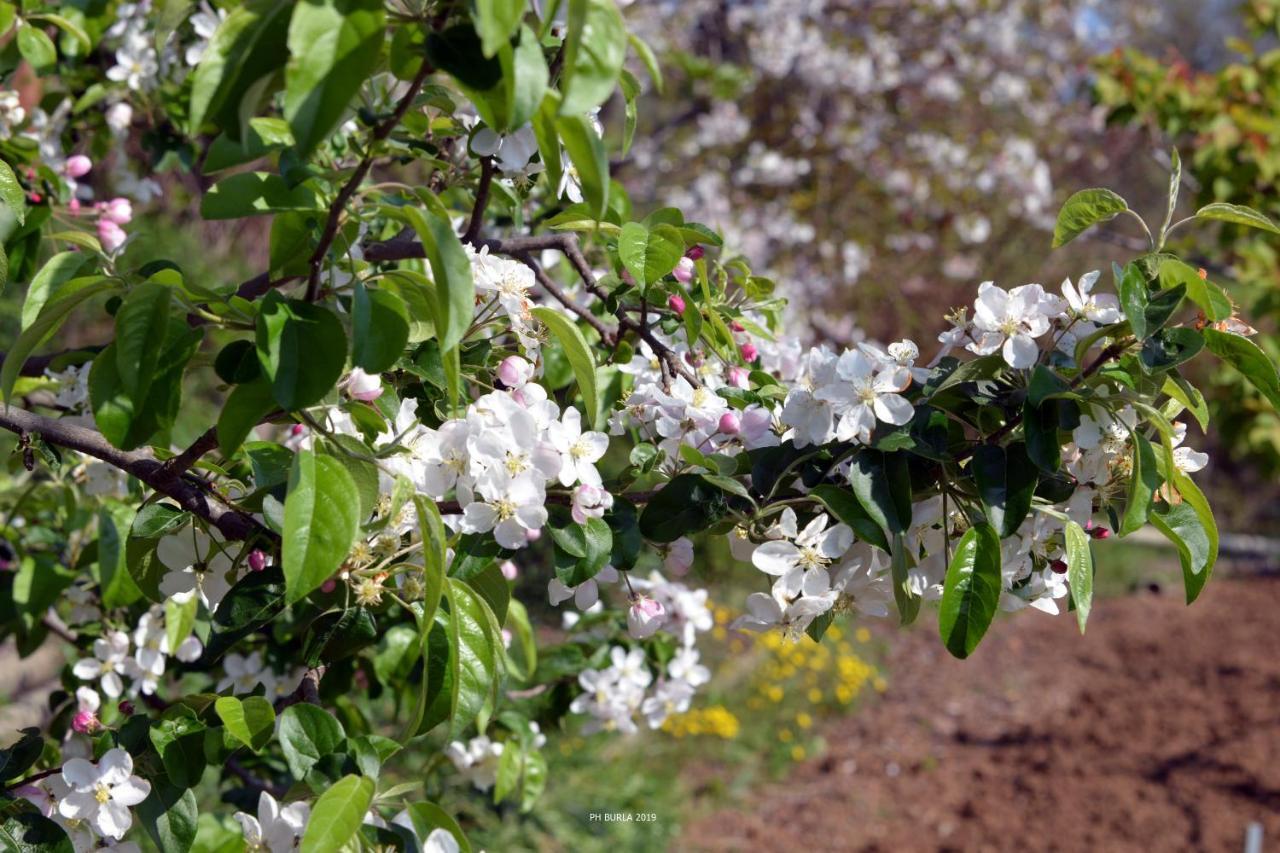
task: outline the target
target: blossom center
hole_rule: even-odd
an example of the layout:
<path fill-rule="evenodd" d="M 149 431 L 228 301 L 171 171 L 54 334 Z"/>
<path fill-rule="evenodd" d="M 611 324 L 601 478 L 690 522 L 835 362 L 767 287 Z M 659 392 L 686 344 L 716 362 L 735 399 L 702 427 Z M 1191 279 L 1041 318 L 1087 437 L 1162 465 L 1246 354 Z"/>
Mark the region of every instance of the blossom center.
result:
<path fill-rule="evenodd" d="M 111 794 L 106 785 L 100 783 L 95 786 L 94 794 L 96 801 L 101 804 L 107 804 L 111 799 Z"/>
<path fill-rule="evenodd" d="M 817 549 L 811 546 L 801 548 L 798 560 L 798 564 L 807 570 L 825 566 L 829 561 L 819 553 Z"/>
<path fill-rule="evenodd" d="M 516 506 L 513 501 L 504 498 L 497 501 L 493 504 L 495 510 L 499 521 L 504 521 L 514 517 L 516 510 Z"/>

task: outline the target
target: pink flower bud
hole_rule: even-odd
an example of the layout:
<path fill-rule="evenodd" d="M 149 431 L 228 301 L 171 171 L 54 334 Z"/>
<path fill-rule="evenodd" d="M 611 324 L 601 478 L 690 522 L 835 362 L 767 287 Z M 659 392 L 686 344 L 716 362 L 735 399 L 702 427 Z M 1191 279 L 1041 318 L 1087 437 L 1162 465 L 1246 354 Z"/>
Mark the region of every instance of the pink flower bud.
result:
<path fill-rule="evenodd" d="M 69 177 L 73 179 L 80 178 L 89 172 L 92 167 L 92 162 L 89 157 L 82 155 L 74 155 L 68 158 L 64 165 L 64 173 Z"/>
<path fill-rule="evenodd" d="M 738 388 L 745 389 L 749 387 L 749 371 L 744 368 L 735 366 L 728 369 L 728 383 L 732 386 Z"/>
<path fill-rule="evenodd" d="M 734 412 L 730 411 L 721 415 L 718 422 L 718 430 L 721 434 L 730 435 L 737 435 L 741 428 L 741 423 L 738 415 Z"/>
<path fill-rule="evenodd" d="M 74 215 L 78 215 L 81 209 L 81 204 L 78 198 L 72 198 L 68 203 L 67 207 L 69 212 Z"/>
<path fill-rule="evenodd" d="M 97 231 L 100 242 L 107 253 L 115 252 L 123 245 L 127 237 L 126 233 L 113 221 L 109 219 L 100 219 L 97 225 Z"/>
<path fill-rule="evenodd" d="M 295 424 L 290 427 L 290 435 L 295 437 L 304 434 L 306 427 L 302 424 Z"/>
<path fill-rule="evenodd" d="M 512 355 L 508 357 L 501 362 L 497 370 L 497 378 L 507 389 L 518 389 L 527 383 L 532 377 L 534 370 L 534 366 L 522 357 Z"/>
<path fill-rule="evenodd" d="M 660 602 L 647 596 L 639 595 L 634 600 L 628 614 L 628 630 L 631 636 L 636 639 L 644 639 L 653 635 L 661 627 L 665 620 L 665 610 Z"/>
<path fill-rule="evenodd" d="M 690 282 L 693 278 L 695 270 L 694 261 L 688 257 L 682 257 L 678 262 L 673 271 L 673 274 L 677 281 L 684 283 Z"/>
<path fill-rule="evenodd" d="M 1104 540 L 1111 536 L 1111 532 L 1108 528 L 1100 526 L 1091 528 L 1088 532 L 1093 539 Z"/>
<path fill-rule="evenodd" d="M 525 532 L 525 540 L 530 543 L 538 541 L 542 535 L 541 529 L 527 529 Z"/>
<path fill-rule="evenodd" d="M 30 203 L 34 204 L 38 204 L 42 202 L 43 198 L 41 194 L 35 192 L 31 192 L 29 196 Z"/>
<path fill-rule="evenodd" d="M 351 372 L 343 383 L 346 391 L 351 398 L 364 402 L 370 402 L 378 398 L 383 392 L 381 378 L 379 374 L 369 374 L 357 366 Z"/>
<path fill-rule="evenodd" d="M 76 713 L 72 720 L 72 727 L 77 733 L 84 734 L 92 734 L 97 730 L 100 724 L 96 716 L 93 712 L 86 710 L 81 710 Z M 123 702 L 121 706 L 123 710 Z"/>
<path fill-rule="evenodd" d="M 500 567 L 501 572 L 504 578 L 509 581 L 515 581 L 518 575 L 518 568 L 512 561 L 508 560 L 502 563 Z"/>
<path fill-rule="evenodd" d="M 685 256 L 691 260 L 696 261 L 700 259 L 704 256 L 705 252 L 701 245 L 695 245 L 687 250 Z"/>
<path fill-rule="evenodd" d="M 1068 570 L 1068 566 L 1066 562 L 1062 560 L 1054 560 L 1050 562 L 1050 567 L 1053 572 L 1059 574 L 1065 574 Z"/>
<path fill-rule="evenodd" d="M 681 315 L 684 313 L 686 306 L 685 300 L 679 295 L 673 295 L 669 297 L 668 304 L 669 308 L 674 312 Z"/>
<path fill-rule="evenodd" d="M 126 716 L 130 716 L 134 714 L 136 709 L 132 702 L 128 700 L 124 700 L 119 703 L 119 709 L 122 714 Z"/>
<path fill-rule="evenodd" d="M 745 331 L 745 327 L 738 321 L 735 320 L 730 322 L 730 327 L 732 331 L 737 332 L 741 332 Z"/>
<path fill-rule="evenodd" d="M 260 549 L 253 549 L 248 556 L 248 565 L 251 571 L 260 572 L 264 570 L 267 566 L 267 555 Z"/>
<path fill-rule="evenodd" d="M 334 578 L 329 578 L 322 583 L 320 587 L 321 592 L 328 594 L 333 592 L 336 589 L 337 583 Z"/>
<path fill-rule="evenodd" d="M 131 203 L 127 198 L 117 197 L 100 206 L 103 217 L 117 225 L 123 226 L 130 222 L 133 215 Z"/>
<path fill-rule="evenodd" d="M 753 343 L 743 343 L 740 349 L 741 354 L 744 360 L 749 363 L 754 362 L 758 356 L 758 349 Z"/>

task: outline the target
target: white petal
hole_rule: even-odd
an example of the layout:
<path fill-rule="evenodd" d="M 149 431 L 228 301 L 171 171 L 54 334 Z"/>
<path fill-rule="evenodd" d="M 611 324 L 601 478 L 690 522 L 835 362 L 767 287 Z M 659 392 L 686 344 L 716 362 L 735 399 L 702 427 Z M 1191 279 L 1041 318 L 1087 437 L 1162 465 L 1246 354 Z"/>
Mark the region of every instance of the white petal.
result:
<path fill-rule="evenodd" d="M 799 549 L 792 542 L 780 541 L 770 541 L 759 546 L 752 555 L 752 563 L 759 569 L 767 574 L 774 576 L 780 576 L 786 573 L 796 566 L 800 555 Z"/>
<path fill-rule="evenodd" d="M 99 775 L 96 767 L 88 761 L 82 758 L 73 758 L 63 764 L 62 769 L 62 776 L 64 781 L 73 788 L 77 789 L 90 787 L 96 783 Z"/>
<path fill-rule="evenodd" d="M 1024 334 L 1018 334 L 1006 340 L 1003 346 L 1003 357 L 1008 364 L 1016 369 L 1027 369 L 1034 366 L 1039 356 L 1039 349 L 1032 338 Z"/>
<path fill-rule="evenodd" d="M 894 425 L 902 425 L 908 423 L 914 415 L 914 407 L 903 397 L 896 394 L 881 394 L 875 399 L 874 408 L 877 417 L 881 420 Z"/>

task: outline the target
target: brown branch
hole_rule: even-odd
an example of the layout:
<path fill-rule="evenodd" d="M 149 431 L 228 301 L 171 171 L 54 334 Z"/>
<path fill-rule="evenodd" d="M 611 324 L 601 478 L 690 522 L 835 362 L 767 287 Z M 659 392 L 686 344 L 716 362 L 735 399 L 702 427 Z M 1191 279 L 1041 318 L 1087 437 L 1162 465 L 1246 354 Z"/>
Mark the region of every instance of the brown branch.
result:
<path fill-rule="evenodd" d="M 476 193 L 476 198 L 469 223 L 461 238 L 462 242 L 474 243 L 478 237 L 481 231 L 485 210 L 488 202 L 491 186 L 495 171 L 491 157 L 481 157 L 480 161 L 481 165 L 481 173 Z"/>
<path fill-rule="evenodd" d="M 581 305 L 562 289 L 548 276 L 531 256 L 526 254 L 519 254 L 513 256 L 532 270 L 540 286 L 567 309 L 579 317 L 596 331 L 605 345 L 612 346 L 616 341 L 616 330 L 610 328 L 587 308 Z"/>
<path fill-rule="evenodd" d="M 384 141 L 400 123 L 412 105 L 428 76 L 434 72 L 433 65 L 424 60 L 417 74 L 389 117 L 375 128 L 369 143 L 368 153 L 359 163 L 330 206 L 328 216 L 318 244 L 309 261 L 310 268 L 306 297 L 307 301 L 313 301 L 319 296 L 319 281 L 325 258 L 336 236 L 343 213 L 348 202 L 353 197 L 371 168 L 375 158 L 374 150 L 380 142 Z"/>
<path fill-rule="evenodd" d="M 187 471 L 203 456 L 218 446 L 217 427 L 213 426 L 200 435 L 189 447 L 164 462 L 162 467 L 168 474 L 177 475 Z"/>
<path fill-rule="evenodd" d="M 209 492 L 204 485 L 169 470 L 147 450 L 124 451 L 113 446 L 97 431 L 69 421 L 45 417 L 14 406 L 0 409 L 0 427 L 23 436 L 30 434 L 38 435 L 51 444 L 84 453 L 116 467 L 177 502 L 182 509 L 189 511 L 216 527 L 227 540 L 244 540 L 259 536 L 275 539 L 275 534 L 248 515 L 225 505 L 217 495 Z"/>
<path fill-rule="evenodd" d="M 319 666 L 307 669 L 298 686 L 294 691 L 276 702 L 275 709 L 277 713 L 290 706 L 304 702 L 319 705 L 319 685 L 326 671 L 326 666 L 320 664 Z"/>

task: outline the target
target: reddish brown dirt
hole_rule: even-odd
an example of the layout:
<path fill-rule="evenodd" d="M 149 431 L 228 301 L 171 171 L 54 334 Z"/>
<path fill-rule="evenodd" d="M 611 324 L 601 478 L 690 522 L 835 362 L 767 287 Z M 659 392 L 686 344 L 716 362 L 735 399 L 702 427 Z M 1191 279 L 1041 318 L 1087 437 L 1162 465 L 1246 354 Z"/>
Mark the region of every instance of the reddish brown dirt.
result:
<path fill-rule="evenodd" d="M 1000 621 L 970 661 L 948 659 L 932 631 L 916 630 L 894 642 L 888 665 L 891 687 L 880 702 L 830 726 L 828 754 L 798 766 L 783 784 L 758 792 L 745 807 L 714 814 L 689 827 L 682 845 L 701 850 L 827 851 L 912 851 L 921 850 L 1116 851 L 1241 850 L 1248 822 L 1262 822 L 1268 847 L 1280 845 L 1280 580 L 1218 580 L 1192 608 L 1184 607 L 1178 590 L 1097 602 L 1084 639 L 1075 634 L 1074 619 L 1026 613 Z"/>

